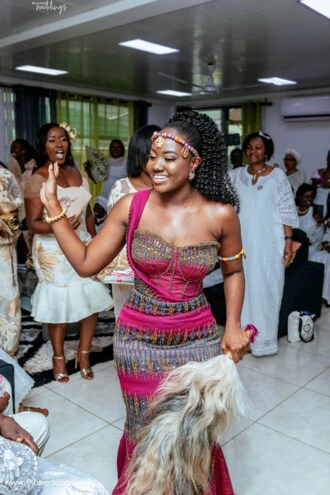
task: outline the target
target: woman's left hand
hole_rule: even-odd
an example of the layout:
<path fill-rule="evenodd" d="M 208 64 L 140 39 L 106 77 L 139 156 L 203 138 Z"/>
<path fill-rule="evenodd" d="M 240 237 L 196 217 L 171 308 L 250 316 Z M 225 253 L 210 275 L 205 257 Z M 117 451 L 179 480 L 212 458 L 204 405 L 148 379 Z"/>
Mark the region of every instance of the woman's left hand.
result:
<path fill-rule="evenodd" d="M 285 268 L 286 268 L 291 265 L 294 259 L 295 255 L 294 253 L 293 255 L 292 245 L 292 241 L 293 240 L 289 239 L 285 241 L 285 244 L 283 254 L 283 263 Z"/>
<path fill-rule="evenodd" d="M 221 347 L 224 354 L 228 354 L 234 361 L 236 363 L 243 359 L 244 355 L 249 351 L 250 345 L 250 336 L 249 332 L 245 332 L 240 325 L 233 328 L 226 325 L 224 337 L 223 336 Z"/>

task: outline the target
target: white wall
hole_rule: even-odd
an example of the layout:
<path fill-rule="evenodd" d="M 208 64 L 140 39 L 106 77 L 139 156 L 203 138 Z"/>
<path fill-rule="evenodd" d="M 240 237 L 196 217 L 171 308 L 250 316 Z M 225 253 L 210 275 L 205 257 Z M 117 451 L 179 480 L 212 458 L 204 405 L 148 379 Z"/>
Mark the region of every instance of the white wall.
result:
<path fill-rule="evenodd" d="M 148 109 L 148 124 L 152 125 L 152 124 L 160 126 L 162 129 L 166 124 L 171 116 L 172 117 L 175 111 L 175 106 L 170 104 L 157 104 L 153 103 Z"/>
<path fill-rule="evenodd" d="M 296 150 L 301 154 L 302 158 L 299 168 L 305 173 L 306 179 L 310 178 L 314 170 L 326 166 L 326 157 L 327 153 L 330 148 L 330 120 L 321 121 L 287 122 L 282 119 L 280 112 L 281 99 L 271 98 L 272 106 L 265 108 L 263 122 L 264 131 L 270 134 L 274 142 L 275 150 L 274 156 L 270 162 L 276 162 L 283 168 L 283 160 L 284 154 L 287 149 L 292 148 Z"/>

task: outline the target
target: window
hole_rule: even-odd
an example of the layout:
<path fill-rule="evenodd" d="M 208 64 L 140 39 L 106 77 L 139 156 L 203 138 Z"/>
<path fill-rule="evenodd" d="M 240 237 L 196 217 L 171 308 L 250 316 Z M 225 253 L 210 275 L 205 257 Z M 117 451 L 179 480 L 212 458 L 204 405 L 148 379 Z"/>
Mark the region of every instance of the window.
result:
<path fill-rule="evenodd" d="M 227 163 L 229 168 L 231 168 L 230 159 L 230 154 L 233 149 L 237 148 L 241 148 L 243 130 L 242 113 L 242 107 L 225 107 L 223 108 L 200 108 L 196 110 L 206 114 L 213 119 L 219 129 L 225 136 L 227 148 Z"/>

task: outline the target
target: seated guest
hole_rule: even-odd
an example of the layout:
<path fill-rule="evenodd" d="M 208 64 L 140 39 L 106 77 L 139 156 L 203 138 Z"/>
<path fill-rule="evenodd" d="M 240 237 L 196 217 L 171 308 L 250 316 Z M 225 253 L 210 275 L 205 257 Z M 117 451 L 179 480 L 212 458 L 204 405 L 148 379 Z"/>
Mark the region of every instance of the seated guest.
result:
<path fill-rule="evenodd" d="M 0 494 L 13 495 L 62 495 L 66 494 L 103 495 L 110 495 L 101 483 L 87 474 L 79 472 L 63 464 L 59 466 L 43 459 L 36 457 L 37 449 L 30 435 L 19 427 L 15 421 L 7 418 L 2 422 L 0 416 Z"/>
<path fill-rule="evenodd" d="M 313 186 L 317 187 L 316 197 L 314 201 L 315 205 L 323 205 L 323 216 L 325 215 L 327 206 L 327 199 L 330 188 L 330 149 L 327 154 L 327 162 L 326 167 L 315 170 L 311 178 L 311 182 Z"/>
<path fill-rule="evenodd" d="M 324 230 L 323 219 L 318 215 L 313 215 L 313 206 L 312 206 L 315 196 L 315 189 L 310 184 L 303 184 L 298 188 L 296 197 L 298 217 L 299 221 L 299 228 L 305 232 L 306 232 L 310 242 L 309 253 L 309 260 L 325 264 L 325 268 L 322 295 L 327 304 L 330 304 L 330 257 L 329 242 L 327 245 L 327 239 L 329 235 L 328 219 Z M 328 210 L 329 208 L 329 194 L 328 196 Z"/>
<path fill-rule="evenodd" d="M 301 156 L 296 150 L 292 149 L 288 149 L 285 153 L 284 158 L 284 165 L 286 169 L 286 174 L 292 188 L 294 195 L 296 194 L 298 188 L 304 181 L 304 176 L 303 172 L 297 169 L 297 165 L 301 162 Z"/>

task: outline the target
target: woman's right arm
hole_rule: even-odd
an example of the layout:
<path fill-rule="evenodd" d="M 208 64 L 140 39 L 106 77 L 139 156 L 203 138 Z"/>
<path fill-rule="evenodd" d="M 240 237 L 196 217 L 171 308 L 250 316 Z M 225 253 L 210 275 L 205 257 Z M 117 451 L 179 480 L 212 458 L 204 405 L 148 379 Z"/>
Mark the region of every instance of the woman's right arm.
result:
<path fill-rule="evenodd" d="M 88 277 L 96 274 L 113 260 L 119 253 L 124 246 L 126 241 L 126 232 L 132 195 L 128 195 L 121 199 L 112 209 L 108 217 L 102 230 L 93 238 L 91 242 L 87 245 L 79 239 L 70 225 L 68 219 L 64 217 L 50 224 L 52 231 L 56 238 L 62 251 L 78 274 L 83 277 Z M 56 189 L 56 178 L 59 172 L 57 164 L 53 164 L 49 166 L 48 180 L 43 185 L 40 195 L 43 204 L 47 211 L 48 217 L 52 218 L 61 214 L 63 210 L 57 198 Z"/>

